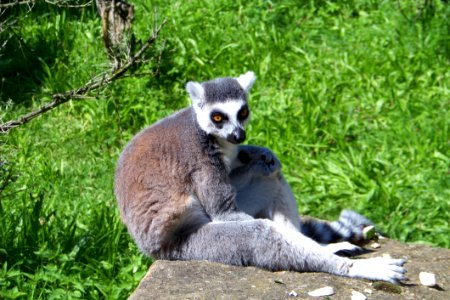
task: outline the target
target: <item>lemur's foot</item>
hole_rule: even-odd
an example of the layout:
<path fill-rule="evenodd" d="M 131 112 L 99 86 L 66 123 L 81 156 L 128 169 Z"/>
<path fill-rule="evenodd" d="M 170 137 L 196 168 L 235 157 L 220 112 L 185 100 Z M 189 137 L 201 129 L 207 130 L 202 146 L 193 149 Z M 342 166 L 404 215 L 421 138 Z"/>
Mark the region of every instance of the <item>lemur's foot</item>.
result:
<path fill-rule="evenodd" d="M 378 257 L 374 258 L 354 260 L 352 265 L 349 270 L 348 277 L 356 277 L 368 279 L 373 280 L 378 280 L 387 281 L 396 284 L 398 284 L 400 281 L 407 280 L 405 275 L 406 271 L 403 267 L 405 260 L 403 259 L 389 259 Z"/>

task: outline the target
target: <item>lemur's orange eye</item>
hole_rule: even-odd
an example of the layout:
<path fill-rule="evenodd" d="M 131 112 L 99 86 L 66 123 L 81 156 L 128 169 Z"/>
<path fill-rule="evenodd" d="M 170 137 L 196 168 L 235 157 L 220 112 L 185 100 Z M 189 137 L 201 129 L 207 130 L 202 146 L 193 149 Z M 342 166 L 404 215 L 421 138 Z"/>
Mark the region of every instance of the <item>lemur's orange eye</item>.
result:
<path fill-rule="evenodd" d="M 247 108 L 243 108 L 240 112 L 240 116 L 243 118 L 247 117 L 248 115 L 248 110 Z"/>
<path fill-rule="evenodd" d="M 245 120 L 248 116 L 249 114 L 249 110 L 247 106 L 243 106 L 245 107 L 242 107 L 238 114 L 238 119 L 241 121 Z"/>
<path fill-rule="evenodd" d="M 212 120 L 217 123 L 219 123 L 223 121 L 223 116 L 220 114 L 213 114 L 212 116 Z"/>

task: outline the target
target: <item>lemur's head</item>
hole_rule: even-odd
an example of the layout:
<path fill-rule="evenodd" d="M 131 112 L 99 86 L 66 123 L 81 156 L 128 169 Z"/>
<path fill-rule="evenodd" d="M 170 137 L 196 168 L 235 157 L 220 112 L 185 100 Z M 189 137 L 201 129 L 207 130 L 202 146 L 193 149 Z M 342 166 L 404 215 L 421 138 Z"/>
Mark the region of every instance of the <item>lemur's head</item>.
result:
<path fill-rule="evenodd" d="M 244 127 L 249 118 L 250 112 L 247 101 L 248 94 L 256 78 L 253 72 L 250 71 L 236 78 L 220 78 L 202 83 L 194 82 L 187 82 L 186 89 L 190 96 L 196 115 L 198 124 L 203 131 L 218 138 L 224 139 L 231 143 L 236 144 L 242 143 L 246 138 Z"/>

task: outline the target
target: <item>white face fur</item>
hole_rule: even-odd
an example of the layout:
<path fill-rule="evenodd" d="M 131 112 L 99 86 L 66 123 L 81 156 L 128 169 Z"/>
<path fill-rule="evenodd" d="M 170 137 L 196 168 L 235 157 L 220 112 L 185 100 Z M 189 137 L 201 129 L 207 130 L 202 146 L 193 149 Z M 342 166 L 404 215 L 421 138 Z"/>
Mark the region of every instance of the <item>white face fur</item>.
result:
<path fill-rule="evenodd" d="M 242 142 L 245 137 L 244 127 L 248 120 L 249 110 L 246 101 L 239 99 L 230 99 L 229 101 L 211 104 L 206 104 L 201 108 L 197 106 L 195 108 L 198 122 L 201 128 L 207 133 L 219 138 L 231 141 L 234 137 L 238 143 Z"/>
<path fill-rule="evenodd" d="M 193 106 L 196 113 L 198 124 L 205 132 L 214 136 L 222 140 L 226 140 L 234 145 L 245 141 L 245 132 L 244 127 L 249 118 L 249 109 L 245 97 L 240 98 L 230 97 L 225 92 L 217 96 L 223 98 L 220 101 L 216 99 L 207 99 L 204 87 L 202 84 L 195 82 L 189 82 L 186 87 L 192 101 Z M 238 77 L 234 78 L 239 85 L 233 82 L 235 86 L 240 87 L 247 95 L 256 78 L 253 72 L 248 72 Z M 231 79 L 219 81 L 223 79 L 219 79 L 218 85 L 222 84 L 226 85 Z M 227 86 L 232 90 L 234 87 Z M 215 84 L 213 80 L 211 84 Z"/>

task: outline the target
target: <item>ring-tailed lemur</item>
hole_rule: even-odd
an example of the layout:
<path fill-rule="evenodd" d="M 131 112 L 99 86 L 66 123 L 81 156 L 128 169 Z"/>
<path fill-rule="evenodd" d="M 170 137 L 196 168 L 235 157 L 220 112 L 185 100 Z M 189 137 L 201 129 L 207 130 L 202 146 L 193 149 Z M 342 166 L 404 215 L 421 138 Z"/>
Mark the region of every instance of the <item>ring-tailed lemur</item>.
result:
<path fill-rule="evenodd" d="M 404 260 L 377 258 L 353 260 L 335 255 L 294 228 L 280 224 L 269 219 L 256 219 L 241 210 L 236 204 L 235 188 L 230 183 L 229 172 L 235 169 L 233 183 L 242 173 L 236 170 L 243 167 L 244 154 L 238 155 L 238 144 L 245 140 L 244 126 L 248 120 L 250 112 L 247 102 L 248 93 L 255 80 L 253 72 L 248 72 L 236 78 L 220 78 L 202 83 L 189 82 L 186 87 L 193 105 L 165 118 L 140 132 L 126 147 L 119 160 L 115 180 L 115 192 L 122 218 L 134 240 L 143 252 L 156 258 L 175 260 L 207 260 L 229 264 L 246 266 L 250 265 L 272 270 L 317 271 L 351 277 L 356 277 L 394 282 L 404 279 Z M 247 188 L 237 188 L 242 195 L 252 191 L 251 183 Z"/>

